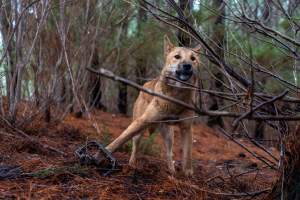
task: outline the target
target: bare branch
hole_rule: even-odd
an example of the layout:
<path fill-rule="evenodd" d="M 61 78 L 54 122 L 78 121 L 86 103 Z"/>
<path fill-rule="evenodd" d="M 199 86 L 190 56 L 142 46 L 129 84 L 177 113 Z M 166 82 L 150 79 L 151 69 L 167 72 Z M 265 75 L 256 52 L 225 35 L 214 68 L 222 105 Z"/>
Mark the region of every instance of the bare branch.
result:
<path fill-rule="evenodd" d="M 158 93 L 157 93 L 152 90 L 145 88 L 138 84 L 134 82 L 116 75 L 112 72 L 103 68 L 101 68 L 97 70 L 87 67 L 87 69 L 91 72 L 96 73 L 112 80 L 124 83 L 139 90 L 151 95 L 154 96 L 158 97 L 184 107 L 195 112 L 200 115 L 213 116 L 221 116 L 234 118 L 242 116 L 240 115 L 242 114 L 223 111 L 213 111 L 201 110 L 198 108 L 192 105 L 186 103 L 177 99 Z M 248 116 L 245 118 L 250 119 L 254 119 L 271 120 L 275 121 L 280 120 L 295 121 L 300 120 L 300 115 L 288 116 L 284 116 L 276 115 L 278 116 L 270 115 L 256 115 L 252 116 Z"/>
<path fill-rule="evenodd" d="M 249 115 L 250 115 L 257 110 L 265 105 L 272 103 L 278 100 L 279 99 L 283 98 L 283 97 L 290 91 L 286 90 L 284 92 L 277 96 L 273 98 L 258 105 L 249 111 L 245 113 L 236 119 L 235 120 L 233 123 L 234 128 L 236 125 L 237 127 L 238 122 L 245 118 Z"/>

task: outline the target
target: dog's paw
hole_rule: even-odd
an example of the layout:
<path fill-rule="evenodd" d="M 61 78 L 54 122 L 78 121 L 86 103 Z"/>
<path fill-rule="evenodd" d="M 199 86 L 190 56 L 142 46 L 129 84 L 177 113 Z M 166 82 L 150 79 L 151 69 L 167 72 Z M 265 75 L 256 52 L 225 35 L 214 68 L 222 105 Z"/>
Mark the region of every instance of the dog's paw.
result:
<path fill-rule="evenodd" d="M 191 177 L 193 174 L 193 169 L 185 169 L 184 171 L 184 175 L 187 177 Z"/>

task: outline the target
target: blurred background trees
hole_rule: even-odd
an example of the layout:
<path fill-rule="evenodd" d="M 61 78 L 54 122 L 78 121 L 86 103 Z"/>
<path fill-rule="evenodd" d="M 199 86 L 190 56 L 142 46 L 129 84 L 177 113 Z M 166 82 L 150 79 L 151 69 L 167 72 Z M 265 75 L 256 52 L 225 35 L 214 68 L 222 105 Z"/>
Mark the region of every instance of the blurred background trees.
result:
<path fill-rule="evenodd" d="M 135 81 L 140 84 L 157 76 L 163 66 L 164 60 L 162 51 L 163 47 L 163 35 L 168 34 L 178 45 L 192 47 L 198 44 L 195 39 L 181 29 L 176 29 L 158 20 L 149 10 L 161 9 L 173 15 L 178 15 L 170 5 L 171 1 L 130 1 L 116 0 L 112 1 L 94 0 L 81 1 L 71 0 L 33 0 L 11 1 L 1 1 L 0 21 L 1 25 L 1 58 L 0 62 L 1 104 L 1 114 L 6 117 L 12 122 L 17 124 L 22 122 L 24 117 L 34 116 L 38 113 L 43 113 L 45 121 L 60 120 L 68 113 L 73 112 L 79 117 L 95 108 L 130 115 L 137 92 L 123 84 L 110 81 L 88 72 L 85 68 L 90 66 L 96 69 L 102 67 L 112 70 L 121 76 Z M 298 54 L 299 42 L 299 2 L 295 0 L 278 1 L 266 0 L 261 0 L 237 2 L 218 0 L 210 1 L 188 0 L 179 0 L 178 4 L 189 22 L 203 37 L 220 58 L 231 64 L 236 72 L 249 79 L 251 66 L 255 69 L 253 74 L 260 73 L 255 78 L 257 91 L 262 92 L 276 93 L 287 87 L 295 91 L 295 86 L 299 85 L 299 58 Z M 221 92 L 228 92 L 237 93 L 240 89 L 233 85 L 228 78 L 218 66 L 209 61 L 211 55 L 203 49 L 201 57 L 202 65 L 200 69 L 201 84 L 204 89 L 202 97 L 204 106 L 211 110 L 221 110 L 226 108 L 230 102 L 217 97 L 214 93 L 205 93 L 205 89 Z M 252 122 L 245 121 L 245 126 L 252 126 L 257 138 L 263 137 L 264 123 L 260 121 Z M 208 125 L 213 126 L 218 125 L 222 127 L 227 124 L 221 117 L 210 117 L 206 120 Z M 32 109 L 19 111 L 21 103 L 25 101 L 31 103 Z M 292 107 L 285 103 L 284 107 Z"/>
<path fill-rule="evenodd" d="M 157 19 L 164 14 L 177 15 L 181 12 L 192 27 L 209 45 L 220 59 L 231 66 L 237 74 L 253 82 L 250 89 L 239 83 L 234 83 L 225 69 L 210 61 L 213 55 L 204 48 L 201 53 L 201 66 L 199 73 L 202 88 L 200 106 L 212 110 L 229 110 L 233 112 L 243 112 L 252 101 L 250 93 L 270 94 L 271 96 L 259 96 L 263 101 L 288 88 L 290 91 L 286 101 L 277 102 L 267 108 L 276 114 L 287 115 L 294 112 L 299 112 L 300 59 L 299 55 L 300 39 L 300 0 L 247 0 L 243 1 L 205 0 L 169 0 L 165 1 L 155 0 L 143 1 L 127 0 L 6 0 L 0 2 L 0 117 L 17 126 L 21 126 L 39 117 L 47 122 L 60 121 L 69 113 L 74 113 L 77 117 L 88 116 L 92 109 L 101 109 L 112 112 L 131 115 L 132 106 L 138 93 L 125 84 L 114 82 L 88 72 L 85 67 L 109 69 L 118 75 L 142 84 L 158 75 L 164 63 L 163 52 L 163 35 L 167 34 L 180 46 L 195 47 L 199 42 L 188 33 L 188 28 L 166 18 Z M 262 120 L 243 120 L 235 131 L 239 134 L 244 134 L 259 141 L 275 141 L 274 144 L 280 146 L 289 128 L 295 127 L 293 123 L 274 122 L 270 123 Z M 219 117 L 209 117 L 205 122 L 211 126 L 227 127 L 233 121 Z M 175 10 L 174 4 L 178 5 L 181 11 Z"/>

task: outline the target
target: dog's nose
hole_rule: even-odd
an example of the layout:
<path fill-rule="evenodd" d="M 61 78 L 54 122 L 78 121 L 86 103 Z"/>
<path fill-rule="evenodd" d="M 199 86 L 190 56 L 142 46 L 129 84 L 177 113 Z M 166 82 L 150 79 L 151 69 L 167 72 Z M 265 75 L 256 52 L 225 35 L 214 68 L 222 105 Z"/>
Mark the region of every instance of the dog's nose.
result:
<path fill-rule="evenodd" d="M 190 64 L 183 64 L 182 68 L 183 66 L 183 70 L 188 71 L 190 71 L 192 67 L 192 65 Z"/>

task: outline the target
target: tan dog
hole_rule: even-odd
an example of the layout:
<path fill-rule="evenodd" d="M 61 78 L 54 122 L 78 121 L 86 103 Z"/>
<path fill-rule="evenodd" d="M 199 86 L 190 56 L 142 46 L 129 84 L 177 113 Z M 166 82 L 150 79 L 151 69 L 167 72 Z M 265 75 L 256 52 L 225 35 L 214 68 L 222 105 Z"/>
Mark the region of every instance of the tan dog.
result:
<path fill-rule="evenodd" d="M 135 165 L 140 142 L 144 129 L 148 128 L 150 133 L 154 131 L 157 126 L 160 126 L 160 131 L 165 143 L 167 156 L 167 164 L 172 174 L 175 173 L 172 148 L 173 144 L 173 126 L 167 123 L 154 123 L 158 121 L 176 117 L 181 118 L 192 116 L 193 112 L 175 104 L 157 97 L 154 97 L 141 91 L 134 105 L 133 116 L 133 121 L 123 133 L 105 148 L 111 152 L 113 152 L 133 137 L 133 148 L 129 164 L 133 166 Z M 159 93 L 170 96 L 190 104 L 195 100 L 195 90 L 185 89 L 184 84 L 172 79 L 166 78 L 171 76 L 181 81 L 196 85 L 197 83 L 197 70 L 199 63 L 198 53 L 200 49 L 199 47 L 192 49 L 181 47 L 175 47 L 165 35 L 164 45 L 165 61 L 165 65 L 159 77 L 149 82 L 145 83 L 144 87 Z M 182 165 L 185 175 L 189 176 L 193 174 L 192 165 L 192 132 L 191 128 L 192 122 L 189 120 L 177 122 L 176 124 L 180 128 L 182 140 L 183 158 L 183 163 Z"/>

